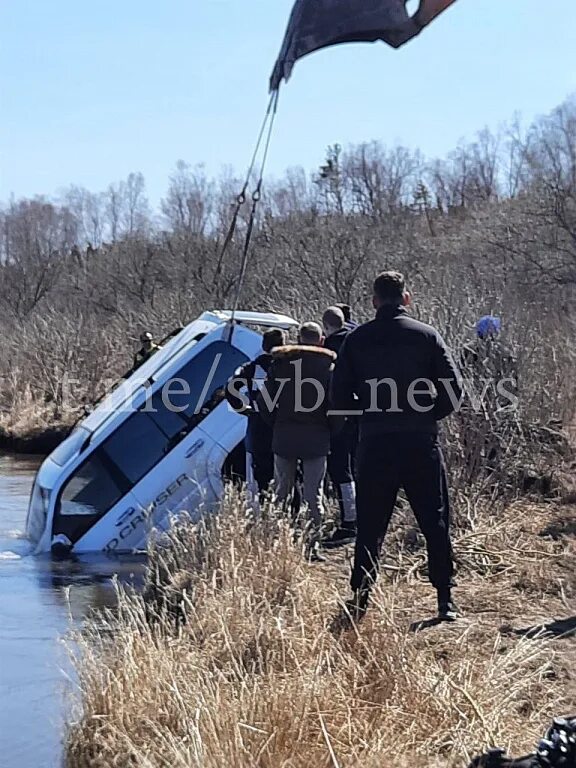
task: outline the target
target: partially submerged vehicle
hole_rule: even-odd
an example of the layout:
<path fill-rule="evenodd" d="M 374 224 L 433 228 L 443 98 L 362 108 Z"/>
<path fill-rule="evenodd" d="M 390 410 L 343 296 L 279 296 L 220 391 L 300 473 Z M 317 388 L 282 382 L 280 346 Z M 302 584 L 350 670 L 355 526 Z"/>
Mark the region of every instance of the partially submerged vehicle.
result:
<path fill-rule="evenodd" d="M 290 317 L 271 313 L 214 311 L 204 313 L 176 335 L 108 395 L 44 461 L 35 478 L 29 508 L 26 531 L 36 553 L 55 551 L 75 553 L 102 552 L 111 553 L 132 552 L 145 548 L 151 531 L 167 531 L 175 515 L 183 513 L 194 519 L 214 508 L 222 495 L 224 466 L 232 453 L 244 442 L 246 419 L 233 411 L 223 397 L 224 387 L 237 368 L 262 353 L 261 328 L 294 328 L 298 323 Z"/>

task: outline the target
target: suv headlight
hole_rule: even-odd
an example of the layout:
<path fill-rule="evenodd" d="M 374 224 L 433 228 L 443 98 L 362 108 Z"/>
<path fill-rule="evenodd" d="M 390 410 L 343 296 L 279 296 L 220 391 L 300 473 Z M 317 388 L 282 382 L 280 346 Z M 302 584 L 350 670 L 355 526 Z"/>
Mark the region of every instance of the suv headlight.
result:
<path fill-rule="evenodd" d="M 43 534 L 45 529 L 48 512 L 50 496 L 50 491 L 35 483 L 32 491 L 28 513 L 26 528 L 26 534 L 33 544 L 37 544 L 40 540 Z"/>

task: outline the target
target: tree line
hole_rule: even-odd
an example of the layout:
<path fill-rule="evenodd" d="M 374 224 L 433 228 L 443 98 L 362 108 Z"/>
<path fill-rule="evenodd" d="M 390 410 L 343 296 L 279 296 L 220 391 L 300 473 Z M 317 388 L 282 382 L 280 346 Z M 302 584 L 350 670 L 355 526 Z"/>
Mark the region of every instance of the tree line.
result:
<path fill-rule="evenodd" d="M 414 295 L 416 315 L 435 324 L 457 351 L 473 337 L 474 319 L 491 312 L 503 317 L 504 338 L 518 360 L 523 425 L 571 424 L 573 419 L 574 327 L 574 291 L 576 284 L 576 96 L 525 128 L 517 117 L 496 133 L 485 129 L 442 159 L 428 160 L 419 151 L 400 146 L 387 147 L 376 141 L 347 147 L 331 146 L 315 172 L 291 167 L 280 180 L 268 180 L 258 215 L 241 305 L 248 309 L 285 311 L 302 320 L 314 319 L 335 300 L 350 303 L 358 320 L 370 316 L 370 287 L 374 274 L 389 267 L 404 271 Z M 230 170 L 213 179 L 201 167 L 178 161 L 158 210 L 153 210 L 147 198 L 144 177 L 138 172 L 98 193 L 73 185 L 52 200 L 42 196 L 12 200 L 0 207 L 0 405 L 3 423 L 16 425 L 26 410 L 45 420 L 71 420 L 80 401 L 97 399 L 106 385 L 128 368 L 140 331 L 147 328 L 160 338 L 208 308 L 225 308 L 232 303 L 238 279 L 243 232 L 248 222 L 250 200 L 240 208 L 238 234 L 223 260 L 220 253 L 241 183 Z M 65 402 L 62 381 L 77 380 L 77 405 Z"/>

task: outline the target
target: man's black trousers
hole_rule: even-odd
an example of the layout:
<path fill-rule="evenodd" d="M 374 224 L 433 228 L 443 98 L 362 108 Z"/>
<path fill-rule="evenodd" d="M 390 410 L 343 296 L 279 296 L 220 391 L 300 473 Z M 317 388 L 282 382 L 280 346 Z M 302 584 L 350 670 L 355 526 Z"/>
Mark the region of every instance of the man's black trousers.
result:
<path fill-rule="evenodd" d="M 345 513 L 342 495 L 342 485 L 346 485 L 354 482 L 354 463 L 358 437 L 357 426 L 354 421 L 346 421 L 342 430 L 341 430 L 331 438 L 330 453 L 328 457 L 327 470 L 337 496 L 343 523 L 345 520 Z"/>
<path fill-rule="evenodd" d="M 353 467 L 354 458 L 357 442 L 357 430 L 355 424 L 347 421 L 342 429 L 331 438 L 330 450 L 327 467 L 329 476 L 337 490 L 340 485 L 350 483 L 354 481 Z"/>
<path fill-rule="evenodd" d="M 259 447 L 252 451 L 252 462 L 254 478 L 258 486 L 259 492 L 262 494 L 268 491 L 271 483 L 274 477 L 274 456 L 270 446 Z"/>
<path fill-rule="evenodd" d="M 369 585 L 376 578 L 381 547 L 393 512 L 399 488 L 403 487 L 427 543 L 429 579 L 438 590 L 451 586 L 453 573 L 452 552 L 449 530 L 450 518 L 448 491 L 445 464 L 437 436 L 426 433 L 393 433 L 361 438 L 357 455 L 357 535 L 354 565 L 351 584 L 354 591 Z"/>
<path fill-rule="evenodd" d="M 262 418 L 258 413 L 252 413 L 249 417 L 245 444 L 247 452 L 251 453 L 252 457 L 252 466 L 255 480 L 261 494 L 267 492 L 274 476 L 274 458 L 272 450 L 272 429 Z"/>

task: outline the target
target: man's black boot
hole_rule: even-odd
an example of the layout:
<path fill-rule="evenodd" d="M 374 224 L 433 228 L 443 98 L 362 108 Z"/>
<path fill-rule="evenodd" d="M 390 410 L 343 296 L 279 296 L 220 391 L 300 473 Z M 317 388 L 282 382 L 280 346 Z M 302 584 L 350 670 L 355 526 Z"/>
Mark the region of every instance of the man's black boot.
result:
<path fill-rule="evenodd" d="M 446 622 L 453 622 L 457 620 L 459 616 L 458 610 L 452 598 L 450 588 L 438 588 L 438 620 Z"/>
<path fill-rule="evenodd" d="M 341 526 L 334 533 L 331 537 L 323 542 L 323 546 L 328 549 L 335 548 L 353 543 L 356 537 L 356 521 L 344 521 Z"/>

